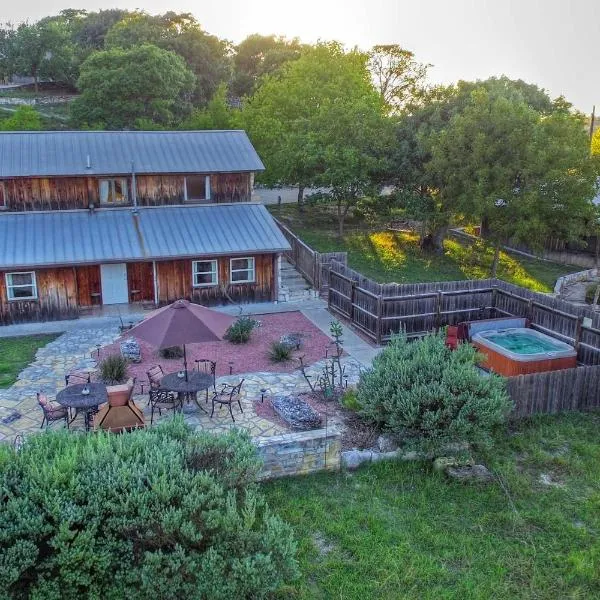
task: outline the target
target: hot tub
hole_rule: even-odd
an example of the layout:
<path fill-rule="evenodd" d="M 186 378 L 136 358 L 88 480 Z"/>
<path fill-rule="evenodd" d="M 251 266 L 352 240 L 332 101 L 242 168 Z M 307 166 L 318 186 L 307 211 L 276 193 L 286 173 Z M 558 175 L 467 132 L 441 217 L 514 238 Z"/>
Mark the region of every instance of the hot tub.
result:
<path fill-rule="evenodd" d="M 486 357 L 480 366 L 505 376 L 513 376 L 523 374 L 572 368 L 577 367 L 577 353 L 572 346 L 529 328 L 510 328 L 497 330 L 484 330 L 473 335 L 471 339 L 472 344 Z"/>

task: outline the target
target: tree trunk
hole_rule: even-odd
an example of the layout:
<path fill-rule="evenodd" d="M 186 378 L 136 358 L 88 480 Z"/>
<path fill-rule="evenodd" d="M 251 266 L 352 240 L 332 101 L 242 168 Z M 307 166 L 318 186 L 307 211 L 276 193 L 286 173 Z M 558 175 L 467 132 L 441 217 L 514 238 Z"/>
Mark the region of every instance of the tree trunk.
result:
<path fill-rule="evenodd" d="M 443 253 L 444 251 L 443 243 L 445 239 L 448 230 L 447 226 L 443 226 L 437 228 L 432 231 L 431 236 L 431 241 L 432 249 L 437 253 Z"/>
<path fill-rule="evenodd" d="M 37 95 L 38 91 L 38 72 L 36 67 L 34 67 L 32 71 L 32 74 L 34 78 L 34 90 Z"/>
<path fill-rule="evenodd" d="M 338 219 L 338 237 L 341 241 L 343 239 L 344 231 L 344 223 L 347 210 L 343 212 L 342 208 L 341 201 L 338 201 L 337 207 Z"/>
<path fill-rule="evenodd" d="M 494 255 L 492 264 L 491 269 L 491 276 L 492 278 L 496 278 L 497 272 L 497 268 L 499 263 L 500 251 L 500 245 L 501 244 L 497 243 L 494 246 Z"/>
<path fill-rule="evenodd" d="M 299 184 L 298 188 L 298 192 L 297 199 L 300 213 L 301 212 L 303 212 L 304 208 L 304 185 Z"/>
<path fill-rule="evenodd" d="M 598 232 L 596 236 L 595 255 L 595 268 L 598 269 L 600 268 L 600 232 Z"/>

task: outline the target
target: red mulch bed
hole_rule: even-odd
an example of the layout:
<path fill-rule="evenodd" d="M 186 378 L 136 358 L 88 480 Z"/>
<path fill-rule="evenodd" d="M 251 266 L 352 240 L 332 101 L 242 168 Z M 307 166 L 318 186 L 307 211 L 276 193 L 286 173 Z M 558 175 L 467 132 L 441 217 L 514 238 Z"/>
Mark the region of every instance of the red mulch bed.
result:
<path fill-rule="evenodd" d="M 299 311 L 294 312 L 260 315 L 254 317 L 262 324 L 252 332 L 250 341 L 245 344 L 233 344 L 227 341 L 212 342 L 186 345 L 188 369 L 194 368 L 194 360 L 202 358 L 217 361 L 217 376 L 229 375 L 229 362 L 232 361 L 232 371 L 236 374 L 265 371 L 274 372 L 290 372 L 298 368 L 298 360 L 292 360 L 282 363 L 272 363 L 269 357 L 270 345 L 284 334 L 299 333 L 303 334 L 303 345 L 300 350 L 294 352 L 293 357 L 304 356 L 304 362 L 307 366 L 325 357 L 325 348 L 331 344 L 331 340 Z M 182 369 L 183 359 L 162 359 L 155 348 L 140 340 L 142 363 L 130 364 L 130 374 L 140 381 L 147 380 L 146 373 L 150 366 L 159 364 L 166 374 Z M 120 352 L 119 342 L 131 336 L 126 331 L 116 342 L 101 349 L 100 360 L 108 355 Z"/>

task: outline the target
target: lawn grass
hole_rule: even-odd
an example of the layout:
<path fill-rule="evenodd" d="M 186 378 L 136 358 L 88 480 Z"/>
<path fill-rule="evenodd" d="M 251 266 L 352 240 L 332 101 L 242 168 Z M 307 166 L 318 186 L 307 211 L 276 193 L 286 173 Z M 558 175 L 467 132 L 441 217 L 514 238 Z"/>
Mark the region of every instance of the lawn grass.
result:
<path fill-rule="evenodd" d="M 494 251 L 482 243 L 477 243 L 470 246 L 449 238 L 444 242 L 445 252 L 439 255 L 420 251 L 417 233 L 386 231 L 382 223 L 368 228 L 358 220 L 350 220 L 347 233 L 341 241 L 337 238 L 335 222 L 330 212 L 322 207 L 309 207 L 301 215 L 294 204 L 281 207 L 271 207 L 273 214 L 280 217 L 304 241 L 320 252 L 347 251 L 349 266 L 377 281 L 384 283 L 393 282 L 402 283 L 448 281 L 489 277 Z M 502 252 L 497 275 L 501 279 L 539 292 L 552 292 L 557 277 L 581 269 L 545 261 L 527 258 Z"/>
<path fill-rule="evenodd" d="M 281 597 L 306 599 L 427 598 L 461 599 L 516 598 L 600 598 L 600 415 L 573 414 L 538 418 L 522 422 L 515 430 L 499 432 L 493 450 L 479 457 L 499 479 L 488 486 L 452 481 L 432 470 L 431 463 L 390 461 L 347 472 L 281 480 L 262 485 L 272 508 L 291 524 L 297 536 L 302 579 L 283 591 Z M 540 476 L 549 476 L 554 484 L 545 486 Z"/>
<path fill-rule="evenodd" d="M 16 380 L 17 376 L 21 370 L 33 361 L 37 350 L 58 337 L 58 334 L 48 334 L 44 335 L 37 335 L 9 338 L 2 338 L 0 341 L 0 389 L 10 387 Z"/>

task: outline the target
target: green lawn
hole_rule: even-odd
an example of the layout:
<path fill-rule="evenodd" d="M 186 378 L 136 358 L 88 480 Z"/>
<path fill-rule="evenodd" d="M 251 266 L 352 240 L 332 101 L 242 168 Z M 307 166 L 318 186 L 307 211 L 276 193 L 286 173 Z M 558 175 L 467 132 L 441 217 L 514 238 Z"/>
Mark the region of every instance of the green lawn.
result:
<path fill-rule="evenodd" d="M 444 255 L 423 253 L 418 247 L 418 234 L 386 231 L 381 225 L 368 230 L 358 222 L 350 220 L 348 231 L 341 242 L 338 238 L 332 215 L 321 207 L 309 207 L 301 215 L 295 205 L 272 208 L 273 215 L 281 217 L 303 241 L 320 252 L 348 251 L 349 266 L 382 283 L 393 282 L 404 283 L 458 280 L 489 277 L 493 254 L 492 249 L 480 243 L 470 246 L 464 245 L 453 239 L 446 239 Z M 556 279 L 562 275 L 579 270 L 579 268 L 502 253 L 498 271 L 499 278 L 536 291 L 549 292 L 553 290 Z"/>
<path fill-rule="evenodd" d="M 38 335 L 9 338 L 4 338 L 0 339 L 0 389 L 10 387 L 16 380 L 18 373 L 34 359 L 37 350 L 58 337 L 58 334 L 49 334 L 47 335 Z"/>
<path fill-rule="evenodd" d="M 324 599 L 411 599 L 600 598 L 600 414 L 573 414 L 524 422 L 514 431 L 500 432 L 494 450 L 479 458 L 500 478 L 489 486 L 454 482 L 433 471 L 429 463 L 386 462 L 366 467 L 353 473 L 323 474 L 263 484 L 272 508 L 290 523 L 297 534 L 302 579 L 283 592 L 281 598 Z M 541 476 L 549 478 L 553 485 L 542 484 Z"/>

